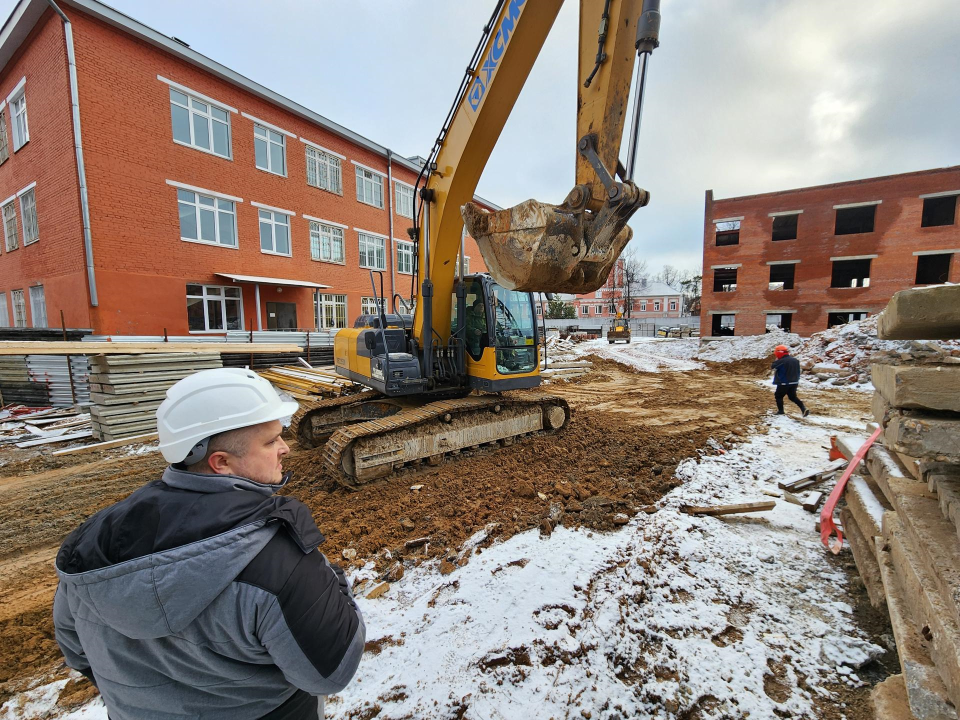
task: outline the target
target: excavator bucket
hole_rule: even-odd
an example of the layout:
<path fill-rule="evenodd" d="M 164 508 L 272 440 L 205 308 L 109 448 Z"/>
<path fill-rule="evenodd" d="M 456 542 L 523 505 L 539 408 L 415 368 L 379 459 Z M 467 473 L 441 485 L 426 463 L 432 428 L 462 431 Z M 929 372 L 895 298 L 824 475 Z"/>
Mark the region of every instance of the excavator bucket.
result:
<path fill-rule="evenodd" d="M 625 222 L 605 222 L 602 213 L 596 216 L 566 202 L 562 206 L 528 200 L 512 208 L 491 213 L 470 201 L 460 209 L 468 232 L 477 241 L 486 266 L 495 280 L 505 288 L 525 292 L 590 293 L 604 285 L 613 266 L 632 236 L 632 230 Z"/>

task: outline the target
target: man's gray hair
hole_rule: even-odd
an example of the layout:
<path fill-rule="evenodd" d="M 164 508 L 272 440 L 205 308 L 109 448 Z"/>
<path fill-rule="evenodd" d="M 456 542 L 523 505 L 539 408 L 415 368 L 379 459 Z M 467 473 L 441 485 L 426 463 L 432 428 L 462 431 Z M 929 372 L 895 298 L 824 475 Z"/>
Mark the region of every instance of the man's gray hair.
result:
<path fill-rule="evenodd" d="M 209 458 L 216 452 L 226 452 L 237 457 L 243 457 L 249 448 L 248 427 L 243 427 L 216 434 L 209 439 L 206 452 L 203 458 L 187 467 L 188 472 L 205 473 L 211 472 L 208 462 Z"/>

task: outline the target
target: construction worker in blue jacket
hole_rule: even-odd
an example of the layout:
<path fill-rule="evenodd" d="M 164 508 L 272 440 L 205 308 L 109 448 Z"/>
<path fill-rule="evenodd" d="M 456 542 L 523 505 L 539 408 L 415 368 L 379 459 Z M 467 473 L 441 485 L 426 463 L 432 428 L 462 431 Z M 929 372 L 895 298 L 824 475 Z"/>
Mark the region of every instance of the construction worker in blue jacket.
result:
<path fill-rule="evenodd" d="M 797 392 L 801 371 L 799 360 L 790 355 L 788 346 L 778 345 L 774 352 L 776 359 L 772 364 L 774 372 L 773 383 L 776 387 L 775 398 L 778 410 L 777 414 L 781 415 L 785 414 L 783 398 L 787 397 L 800 408 L 803 418 L 808 415 L 809 411 L 798 397 Z"/>

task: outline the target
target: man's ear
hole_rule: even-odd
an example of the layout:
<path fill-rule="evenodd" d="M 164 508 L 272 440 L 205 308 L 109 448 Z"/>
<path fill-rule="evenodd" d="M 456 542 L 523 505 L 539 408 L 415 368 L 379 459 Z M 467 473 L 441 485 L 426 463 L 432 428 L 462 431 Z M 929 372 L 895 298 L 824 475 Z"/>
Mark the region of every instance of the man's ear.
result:
<path fill-rule="evenodd" d="M 217 451 L 210 455 L 207 461 L 209 466 L 213 473 L 218 474 L 232 474 L 232 471 L 229 465 L 229 454 L 223 451 Z"/>

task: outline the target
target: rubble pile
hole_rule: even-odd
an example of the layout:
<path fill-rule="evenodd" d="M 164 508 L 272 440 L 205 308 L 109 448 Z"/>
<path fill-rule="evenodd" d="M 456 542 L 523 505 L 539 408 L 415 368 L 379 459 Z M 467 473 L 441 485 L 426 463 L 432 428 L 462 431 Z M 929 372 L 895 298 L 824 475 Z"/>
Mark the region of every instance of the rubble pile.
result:
<path fill-rule="evenodd" d="M 916 293 L 935 293 L 937 309 L 952 308 L 954 325 L 960 325 L 960 285 L 905 291 L 896 294 L 881 317 L 879 343 L 891 337 L 913 340 L 877 353 L 870 371 L 875 389 L 872 412 L 882 431 L 878 442 L 868 451 L 862 476 L 854 477 L 846 492 L 846 505 L 839 517 L 873 605 L 887 610 L 894 633 L 902 672 L 881 683 L 873 693 L 878 719 L 897 717 L 891 709 L 905 700 L 915 718 L 956 718 L 960 700 L 960 518 L 960 359 L 956 351 L 919 339 L 942 336 L 943 323 L 929 314 L 914 312 Z M 851 458 L 861 440 L 853 438 L 839 444 L 844 455 Z M 871 433 L 879 428 L 874 423 L 866 429 Z"/>

